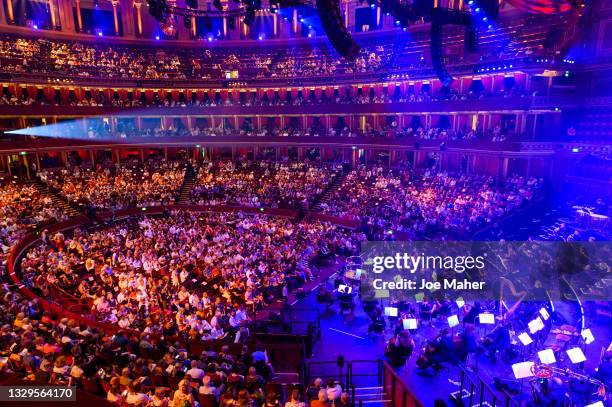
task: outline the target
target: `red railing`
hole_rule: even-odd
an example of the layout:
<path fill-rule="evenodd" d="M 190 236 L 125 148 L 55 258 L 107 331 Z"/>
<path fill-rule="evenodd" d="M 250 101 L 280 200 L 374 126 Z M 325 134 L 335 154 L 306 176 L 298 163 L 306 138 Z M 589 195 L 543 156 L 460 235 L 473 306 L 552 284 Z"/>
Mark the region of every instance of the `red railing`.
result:
<path fill-rule="evenodd" d="M 391 407 L 423 407 L 423 405 L 416 397 L 412 391 L 405 382 L 385 361 L 383 364 L 383 388 L 386 395 L 391 401 Z"/>

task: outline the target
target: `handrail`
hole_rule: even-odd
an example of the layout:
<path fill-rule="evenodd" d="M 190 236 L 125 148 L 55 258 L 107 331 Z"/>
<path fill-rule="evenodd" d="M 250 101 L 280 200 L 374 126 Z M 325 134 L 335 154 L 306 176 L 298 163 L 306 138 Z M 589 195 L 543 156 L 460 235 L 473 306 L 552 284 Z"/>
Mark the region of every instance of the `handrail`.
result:
<path fill-rule="evenodd" d="M 383 361 L 383 388 L 391 401 L 391 407 L 423 407 L 423 404 L 416 397 L 405 381 L 400 377 L 386 361 Z"/>
<path fill-rule="evenodd" d="M 506 407 L 520 407 L 519 404 L 511 395 L 504 391 L 497 391 L 490 385 L 483 380 L 480 376 L 472 374 L 465 369 L 460 363 L 457 367 L 460 369 L 460 379 L 459 390 L 454 398 L 454 402 L 459 406 L 471 407 L 475 406 L 484 407 L 493 407 L 497 406 Z M 464 390 L 469 394 L 464 397 Z M 465 397 L 469 400 L 464 401 Z"/>

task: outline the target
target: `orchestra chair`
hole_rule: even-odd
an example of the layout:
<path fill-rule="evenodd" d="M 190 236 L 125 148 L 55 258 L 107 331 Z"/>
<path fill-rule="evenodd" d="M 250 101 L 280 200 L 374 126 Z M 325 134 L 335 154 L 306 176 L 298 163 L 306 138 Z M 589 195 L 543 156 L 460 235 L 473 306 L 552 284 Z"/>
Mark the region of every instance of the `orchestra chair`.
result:
<path fill-rule="evenodd" d="M 372 328 L 369 335 L 371 339 L 374 339 L 378 337 L 378 336 L 382 337 L 383 341 L 385 341 L 385 332 L 384 325 L 382 322 L 378 321 L 374 321 L 371 326 Z"/>

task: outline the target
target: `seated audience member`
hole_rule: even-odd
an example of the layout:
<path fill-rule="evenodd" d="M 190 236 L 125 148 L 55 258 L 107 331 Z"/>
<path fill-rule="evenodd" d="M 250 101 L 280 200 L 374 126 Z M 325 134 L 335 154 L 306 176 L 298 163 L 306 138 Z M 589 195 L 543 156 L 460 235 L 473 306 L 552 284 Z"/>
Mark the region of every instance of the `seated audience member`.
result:
<path fill-rule="evenodd" d="M 127 388 L 127 395 L 125 398 L 125 403 L 135 406 L 143 406 L 150 402 L 151 398 L 146 394 L 141 391 L 141 380 L 135 380 L 130 382 Z"/>
<path fill-rule="evenodd" d="M 183 406 L 196 407 L 195 400 L 190 387 L 189 381 L 184 379 L 179 382 L 178 388 L 175 392 L 173 397 L 172 402 L 173 407 L 176 406 Z"/>
<path fill-rule="evenodd" d="M 123 401 L 123 397 L 121 393 L 120 381 L 119 377 L 112 377 L 110 380 L 110 387 L 107 393 L 107 400 L 118 405 L 121 405 Z"/>
<path fill-rule="evenodd" d="M 330 404 L 328 399 L 327 392 L 325 389 L 320 389 L 318 394 L 318 398 L 311 401 L 310 403 L 310 407 L 330 407 Z"/>
<path fill-rule="evenodd" d="M 199 381 L 203 378 L 205 374 L 204 370 L 200 369 L 198 366 L 198 361 L 196 360 L 192 360 L 190 364 L 191 368 L 185 373 L 185 375 L 190 377 L 192 380 Z"/>
<path fill-rule="evenodd" d="M 301 401 L 300 393 L 299 390 L 294 388 L 292 391 L 288 401 L 286 402 L 285 407 L 305 407 L 305 403 Z"/>
<path fill-rule="evenodd" d="M 329 379 L 327 382 L 327 387 L 326 389 L 327 393 L 327 397 L 330 402 L 332 402 L 340 397 L 342 393 L 342 388 L 339 383 L 335 383 L 333 379 Z"/>
<path fill-rule="evenodd" d="M 168 389 L 164 388 L 158 387 L 155 391 L 154 395 L 152 396 L 151 401 L 148 406 L 159 407 L 169 407 L 170 403 L 170 400 L 166 393 Z"/>
<path fill-rule="evenodd" d="M 199 392 L 200 394 L 209 395 L 214 395 L 218 402 L 219 401 L 220 391 L 212 382 L 210 376 L 204 376 L 202 380 L 202 386 L 199 387 Z"/>
<path fill-rule="evenodd" d="M 313 382 L 308 388 L 306 394 L 306 400 L 309 404 L 311 402 L 310 401 L 318 398 L 319 392 L 321 389 L 323 384 L 323 380 L 320 378 L 316 378 Z"/>
<path fill-rule="evenodd" d="M 347 392 L 343 392 L 339 398 L 335 400 L 334 399 L 333 406 L 336 407 L 348 407 L 351 405 L 350 402 L 349 395 Z"/>

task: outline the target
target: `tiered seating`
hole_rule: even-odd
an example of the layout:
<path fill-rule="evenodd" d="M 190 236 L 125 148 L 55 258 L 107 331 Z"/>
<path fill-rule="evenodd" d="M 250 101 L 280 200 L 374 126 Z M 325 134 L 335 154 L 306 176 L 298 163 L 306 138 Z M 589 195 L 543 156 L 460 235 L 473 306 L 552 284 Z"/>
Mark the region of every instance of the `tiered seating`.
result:
<path fill-rule="evenodd" d="M 151 161 L 143 165 L 137 164 L 129 165 L 118 168 L 109 167 L 92 169 L 88 168 L 78 168 L 41 171 L 39 175 L 42 180 L 57 190 L 69 201 L 99 208 L 107 209 L 140 206 L 149 206 L 174 203 L 177 192 L 182 184 L 184 172 L 184 166 L 177 162 L 172 163 Z"/>
<path fill-rule="evenodd" d="M 238 70 L 240 79 L 267 77 L 296 78 L 389 71 L 405 67 L 424 68 L 424 58 L 428 56 L 429 40 L 428 34 L 424 31 L 413 34 L 410 41 L 392 41 L 388 39 L 362 39 L 361 44 L 363 49 L 356 61 L 348 61 L 338 57 L 335 51 L 324 45 L 305 45 L 297 47 L 257 47 L 257 53 L 248 47 L 180 48 L 161 46 L 135 46 L 99 44 L 92 42 L 80 42 L 17 38 L 6 34 L 0 40 L 0 70 L 8 72 L 54 73 L 67 76 L 84 77 L 156 79 L 222 79 L 226 71 Z M 482 60 L 501 60 L 536 54 L 548 55 L 541 45 L 551 29 L 562 29 L 567 22 L 567 17 L 561 16 L 530 16 L 527 23 L 521 19 L 500 22 L 494 31 L 483 33 L 479 55 Z M 458 50 L 449 59 L 450 64 L 458 64 L 467 62 L 462 50 L 463 34 L 461 30 L 455 29 L 448 32 L 447 45 Z"/>

